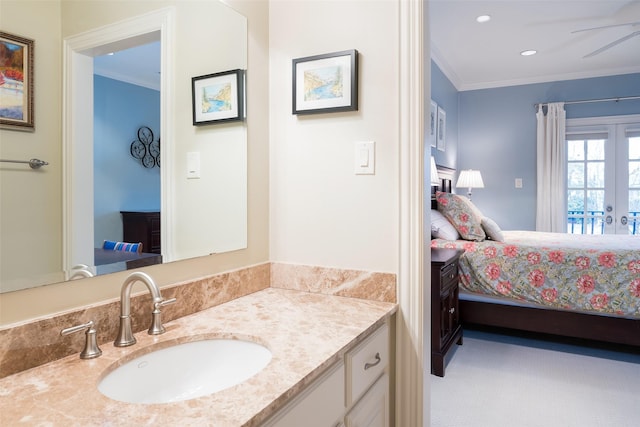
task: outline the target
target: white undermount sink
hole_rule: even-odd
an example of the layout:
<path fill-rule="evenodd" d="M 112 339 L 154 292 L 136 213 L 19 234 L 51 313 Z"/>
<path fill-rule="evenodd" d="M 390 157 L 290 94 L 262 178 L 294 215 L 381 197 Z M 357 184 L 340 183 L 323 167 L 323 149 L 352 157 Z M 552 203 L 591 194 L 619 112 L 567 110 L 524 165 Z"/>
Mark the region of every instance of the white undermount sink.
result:
<path fill-rule="evenodd" d="M 207 339 L 199 341 L 189 342 L 163 348 L 137 357 L 120 366 L 105 376 L 98 385 L 99 391 L 106 396 L 115 400 L 131 403 L 166 403 L 186 400 L 211 394 L 242 383 L 263 369 L 270 361 L 272 357 L 271 352 L 266 347 L 250 341 L 227 339 Z"/>

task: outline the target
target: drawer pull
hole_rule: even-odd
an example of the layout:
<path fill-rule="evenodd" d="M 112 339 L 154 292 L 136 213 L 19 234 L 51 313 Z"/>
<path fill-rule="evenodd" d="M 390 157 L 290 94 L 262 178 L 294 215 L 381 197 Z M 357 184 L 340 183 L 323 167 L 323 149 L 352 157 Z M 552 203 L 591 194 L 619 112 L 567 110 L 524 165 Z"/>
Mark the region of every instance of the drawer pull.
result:
<path fill-rule="evenodd" d="M 375 362 L 369 363 L 370 362 L 365 363 L 364 368 L 364 370 L 368 370 L 368 369 L 376 366 L 381 362 L 381 358 L 379 352 L 377 352 L 375 356 Z"/>
<path fill-rule="evenodd" d="M 451 309 L 450 307 L 449 313 L 452 314 L 455 312 L 455 308 L 453 306 Z"/>

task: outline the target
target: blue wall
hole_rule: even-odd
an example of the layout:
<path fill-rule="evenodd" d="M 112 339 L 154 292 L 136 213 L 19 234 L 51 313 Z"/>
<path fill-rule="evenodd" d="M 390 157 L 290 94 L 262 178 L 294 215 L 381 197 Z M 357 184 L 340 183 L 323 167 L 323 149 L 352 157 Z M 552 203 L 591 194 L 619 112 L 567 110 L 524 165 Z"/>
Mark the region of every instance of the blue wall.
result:
<path fill-rule="evenodd" d="M 96 247 L 100 247 L 105 239 L 122 240 L 122 229 L 121 210 L 160 210 L 160 171 L 158 167 L 149 169 L 142 166 L 140 160 L 133 158 L 130 153 L 130 143 L 137 138 L 137 129 L 142 126 L 149 126 L 154 133 L 154 139 L 158 140 L 160 125 L 160 92 L 96 75 L 94 79 L 94 237 Z"/>
<path fill-rule="evenodd" d="M 640 73 L 625 75 L 545 83 L 479 90 L 458 92 L 457 139 L 457 149 L 456 169 L 477 169 L 481 171 L 486 188 L 473 190 L 473 201 L 484 214 L 492 218 L 504 229 L 535 230 L 536 192 L 536 123 L 534 103 L 609 98 L 640 95 Z M 640 114 L 640 100 L 629 101 L 566 105 L 567 118 L 575 118 L 632 114 Z M 432 93 L 438 93 L 438 86 L 443 86 L 448 93 L 450 83 L 432 61 Z M 515 189 L 515 178 L 523 178 L 523 188 Z M 445 159 L 449 162 L 449 152 Z"/>

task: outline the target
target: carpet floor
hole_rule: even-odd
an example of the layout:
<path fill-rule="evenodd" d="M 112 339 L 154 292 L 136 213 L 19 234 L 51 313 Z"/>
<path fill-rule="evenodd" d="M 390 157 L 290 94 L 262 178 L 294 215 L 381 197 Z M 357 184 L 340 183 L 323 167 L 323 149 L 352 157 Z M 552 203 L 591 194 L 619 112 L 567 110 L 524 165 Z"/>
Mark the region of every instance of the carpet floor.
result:
<path fill-rule="evenodd" d="M 481 331 L 464 330 L 464 345 L 455 347 L 446 367 L 444 378 L 431 375 L 431 427 L 640 427 L 640 354 L 498 334 Z"/>

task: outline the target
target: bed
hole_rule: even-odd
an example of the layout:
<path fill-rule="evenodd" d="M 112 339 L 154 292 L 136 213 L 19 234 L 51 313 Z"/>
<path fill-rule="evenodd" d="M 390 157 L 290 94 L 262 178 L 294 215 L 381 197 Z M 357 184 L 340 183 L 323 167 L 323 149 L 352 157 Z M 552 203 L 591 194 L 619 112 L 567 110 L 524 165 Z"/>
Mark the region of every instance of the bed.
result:
<path fill-rule="evenodd" d="M 503 231 L 465 198 L 451 194 L 451 180 L 456 171 L 438 166 L 441 184 L 432 190 L 432 247 L 458 248 L 465 251 L 460 259 L 460 316 L 463 324 L 503 328 L 640 347 L 640 236 L 593 236 L 517 231 Z M 468 213 L 468 223 L 457 221 L 452 212 L 461 217 Z M 448 211 L 453 203 L 460 203 L 464 209 Z"/>

